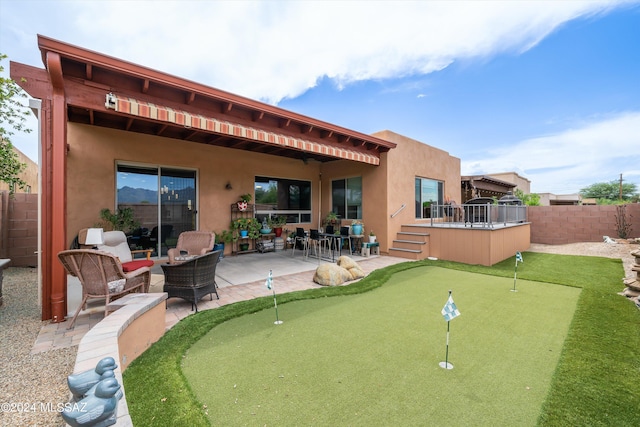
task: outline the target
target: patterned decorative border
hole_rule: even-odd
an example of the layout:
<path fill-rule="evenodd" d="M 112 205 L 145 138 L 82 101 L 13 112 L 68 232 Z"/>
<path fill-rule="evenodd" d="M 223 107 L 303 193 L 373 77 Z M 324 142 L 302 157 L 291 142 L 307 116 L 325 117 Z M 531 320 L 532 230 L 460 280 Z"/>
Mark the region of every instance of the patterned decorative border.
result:
<path fill-rule="evenodd" d="M 375 165 L 379 165 L 380 160 L 377 156 L 343 148 L 339 148 L 315 142 L 256 129 L 199 115 L 195 115 L 182 111 L 141 101 L 131 98 L 124 98 L 111 94 L 107 94 L 106 107 L 122 113 L 180 125 L 213 133 L 224 134 L 245 139 L 281 146 L 307 152 L 316 153 L 332 157 Z"/>

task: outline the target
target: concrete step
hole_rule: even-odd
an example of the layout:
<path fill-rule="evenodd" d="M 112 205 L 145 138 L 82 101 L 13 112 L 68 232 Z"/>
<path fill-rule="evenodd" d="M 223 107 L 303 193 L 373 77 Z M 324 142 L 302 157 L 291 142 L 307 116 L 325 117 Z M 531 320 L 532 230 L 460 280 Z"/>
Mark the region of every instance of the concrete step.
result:
<path fill-rule="evenodd" d="M 427 245 L 427 242 L 422 241 L 406 240 L 401 240 L 395 239 L 397 240 L 393 240 L 393 248 L 404 249 L 422 251 L 424 250 L 423 246 Z"/>
<path fill-rule="evenodd" d="M 397 237 L 399 240 L 414 241 L 424 242 L 428 241 L 429 233 L 409 232 L 405 231 L 401 231 L 397 233 Z"/>
<path fill-rule="evenodd" d="M 388 252 L 390 256 L 394 256 L 398 257 L 412 260 L 416 260 L 423 259 L 422 255 L 422 251 L 417 250 L 405 249 L 401 248 L 391 247 Z"/>

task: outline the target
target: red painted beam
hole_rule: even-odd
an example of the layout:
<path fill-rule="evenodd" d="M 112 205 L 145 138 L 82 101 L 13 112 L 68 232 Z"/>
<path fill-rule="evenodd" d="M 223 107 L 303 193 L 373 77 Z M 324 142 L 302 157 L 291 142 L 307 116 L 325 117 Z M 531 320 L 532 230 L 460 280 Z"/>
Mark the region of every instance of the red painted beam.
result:
<path fill-rule="evenodd" d="M 60 54 L 47 51 L 46 60 L 53 91 L 52 101 L 51 154 L 51 190 L 52 194 L 51 201 L 51 230 L 49 230 L 51 237 L 51 253 L 47 254 L 51 261 L 51 307 L 52 321 L 56 323 L 65 321 L 67 312 L 67 290 L 66 273 L 61 263 L 57 261 L 57 253 L 66 248 L 66 104 L 64 88 L 64 82 Z"/>

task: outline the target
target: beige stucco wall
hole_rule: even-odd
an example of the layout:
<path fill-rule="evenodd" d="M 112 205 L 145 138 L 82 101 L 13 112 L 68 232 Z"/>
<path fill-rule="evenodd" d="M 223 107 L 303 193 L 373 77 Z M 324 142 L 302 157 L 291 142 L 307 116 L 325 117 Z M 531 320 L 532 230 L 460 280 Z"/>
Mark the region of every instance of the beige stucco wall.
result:
<path fill-rule="evenodd" d="M 415 177 L 427 178 L 444 182 L 444 196 L 448 195 L 460 204 L 461 197 L 460 176 L 460 159 L 452 156 L 447 152 L 410 138 L 385 130 L 372 135 L 396 143 L 397 147 L 382 156 L 385 167 L 380 169 L 378 173 L 382 174 L 377 182 L 381 183 L 386 182 L 385 194 L 386 202 L 379 205 L 378 212 L 379 222 L 384 225 L 384 236 L 377 236 L 381 243 L 381 250 L 386 251 L 403 224 L 425 223 L 430 220 L 415 220 Z M 405 204 L 404 209 L 393 218 L 390 217 Z"/>
<path fill-rule="evenodd" d="M 198 179 L 198 229 L 216 231 L 230 228 L 230 204 L 237 201 L 240 194 L 253 192 L 255 175 L 308 180 L 312 185 L 312 222 L 300 225 L 305 228 L 316 228 L 331 209 L 331 180 L 361 176 L 363 185 L 363 217 L 366 233 L 374 229 L 383 252 L 387 250 L 402 225 L 416 223 L 414 207 L 414 180 L 416 176 L 444 181 L 445 195 L 460 201 L 460 160 L 441 150 L 389 131 L 378 132 L 375 136 L 397 143 L 398 147 L 382 155 L 379 166 L 341 160 L 325 163 L 310 161 L 306 164 L 302 161 L 270 155 L 187 142 L 166 138 L 73 123 L 68 124 L 69 151 L 67 157 L 67 239 L 69 244 L 80 229 L 92 226 L 98 221 L 101 208 L 115 208 L 116 161 L 196 170 Z M 403 205 L 407 205 L 394 219 L 389 217 Z M 231 183 L 233 190 L 224 189 L 227 182 Z"/>
<path fill-rule="evenodd" d="M 317 192 L 320 163 L 312 162 L 305 164 L 301 161 L 269 155 L 187 142 L 166 138 L 91 126 L 68 123 L 68 141 L 70 149 L 67 158 L 67 237 L 69 244 L 80 229 L 94 225 L 99 219 L 99 213 L 102 208 L 115 209 L 116 161 L 122 161 L 143 164 L 193 169 L 197 171 L 199 193 L 198 206 L 198 229 L 217 231 L 230 228 L 230 205 L 238 200 L 240 194 L 253 193 L 254 177 L 259 175 L 306 180 L 312 181 L 313 207 L 317 206 Z M 233 190 L 224 189 L 227 182 L 232 184 Z M 311 223 L 317 223 L 316 211 Z M 310 224 L 303 224 L 307 229 Z"/>
<path fill-rule="evenodd" d="M 516 186 L 513 191 L 517 189 L 521 190 L 525 194 L 530 194 L 530 187 L 531 181 L 521 176 L 515 172 L 506 172 L 502 173 L 493 173 L 488 175 L 488 176 L 504 181 L 517 185 Z"/>
<path fill-rule="evenodd" d="M 28 186 L 28 188 L 22 188 L 16 187 L 15 192 L 18 193 L 39 193 L 38 167 L 37 163 L 28 157 L 14 146 L 13 150 L 18 156 L 18 161 L 26 165 L 25 169 L 18 175 Z M 0 181 L 0 191 L 5 190 L 9 191 L 9 184 Z"/>

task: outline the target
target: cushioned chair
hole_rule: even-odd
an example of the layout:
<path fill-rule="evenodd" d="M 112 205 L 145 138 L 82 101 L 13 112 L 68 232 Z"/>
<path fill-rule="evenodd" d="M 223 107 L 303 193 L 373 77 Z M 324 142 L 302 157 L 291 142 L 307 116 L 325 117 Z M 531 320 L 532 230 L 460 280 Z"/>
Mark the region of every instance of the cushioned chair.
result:
<path fill-rule="evenodd" d="M 132 272 L 143 267 L 153 267 L 155 262 L 149 258 L 153 249 L 137 250 L 131 251 L 125 234 L 121 231 L 109 231 L 103 233 L 103 244 L 97 245 L 96 248 L 102 251 L 108 252 L 118 257 L 122 265 L 123 272 Z M 137 253 L 146 253 L 146 259 L 134 259 L 133 256 Z"/>
<path fill-rule="evenodd" d="M 215 243 L 215 234 L 211 232 L 199 231 L 185 231 L 180 234 L 177 243 L 176 247 L 168 250 L 169 263 L 173 264 L 180 261 L 176 261 L 176 257 L 183 255 L 193 256 L 198 255 L 203 255 L 212 250 Z"/>
<path fill-rule="evenodd" d="M 215 273 L 221 251 L 214 251 L 194 258 L 188 261 L 177 264 L 163 264 L 162 267 L 165 277 L 163 291 L 168 293 L 168 298 L 177 297 L 184 299 L 192 303 L 192 310 L 198 311 L 197 302 L 205 295 L 215 293 L 218 299 L 217 286 L 215 279 Z"/>
<path fill-rule="evenodd" d="M 91 249 L 78 249 L 59 252 L 58 257 L 68 274 L 78 278 L 82 286 L 82 301 L 75 313 L 68 328 L 72 328 L 80 311 L 85 308 L 88 298 L 105 298 L 105 317 L 109 314 L 109 302 L 128 293 L 139 292 L 148 292 L 150 284 L 151 270 L 147 267 L 139 268 L 129 273 L 124 272 L 118 257 L 110 253 Z"/>

